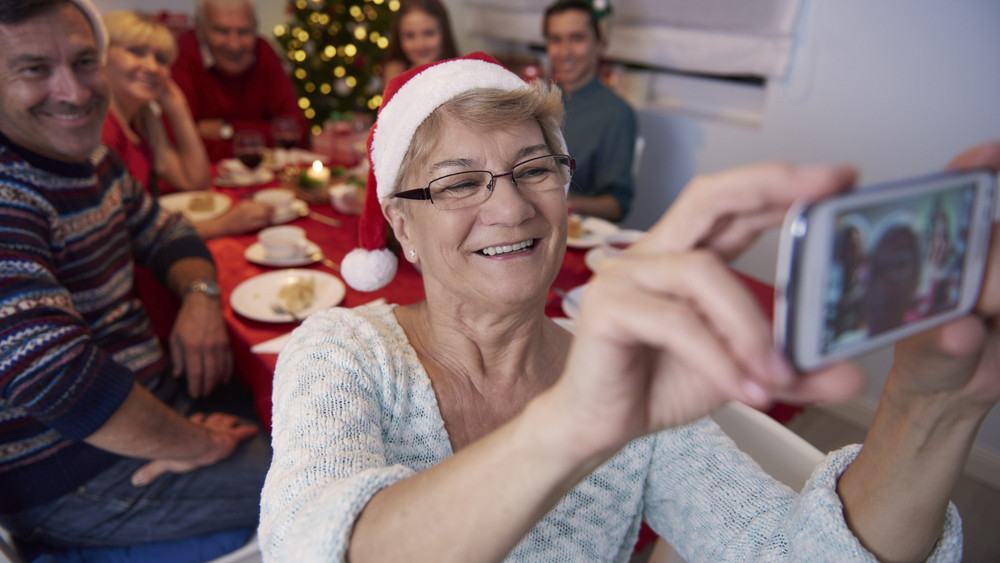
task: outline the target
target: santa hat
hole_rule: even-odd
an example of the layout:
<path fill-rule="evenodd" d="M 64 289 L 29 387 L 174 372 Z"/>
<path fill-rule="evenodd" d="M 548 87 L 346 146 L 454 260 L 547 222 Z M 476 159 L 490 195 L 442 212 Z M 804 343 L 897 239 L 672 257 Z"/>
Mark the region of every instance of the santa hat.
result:
<path fill-rule="evenodd" d="M 109 42 L 108 35 L 103 19 L 100 13 L 90 0 L 68 0 L 82 12 L 89 22 L 92 28 L 101 61 L 105 61 L 108 46 Z"/>
<path fill-rule="evenodd" d="M 392 79 L 385 88 L 382 104 L 367 143 L 369 168 L 364 206 L 359 225 L 359 246 L 344 257 L 340 269 L 343 279 L 353 288 L 360 291 L 374 291 L 388 284 L 396 274 L 397 262 L 395 254 L 386 248 L 387 222 L 382 213 L 380 203 L 391 194 L 397 179 L 400 167 L 414 133 L 423 121 L 441 105 L 460 94 L 473 89 L 486 88 L 510 91 L 524 87 L 527 83 L 490 56 L 477 52 L 464 57 L 432 63 L 412 69 Z"/>

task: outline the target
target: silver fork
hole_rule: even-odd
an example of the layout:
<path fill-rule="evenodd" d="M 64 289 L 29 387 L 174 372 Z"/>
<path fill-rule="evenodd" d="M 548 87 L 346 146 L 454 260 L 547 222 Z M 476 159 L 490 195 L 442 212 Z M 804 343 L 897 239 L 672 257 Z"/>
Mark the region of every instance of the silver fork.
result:
<path fill-rule="evenodd" d="M 273 312 L 279 315 L 287 315 L 291 317 L 294 321 L 299 322 L 303 320 L 303 318 L 298 316 L 297 314 L 289 310 L 279 303 L 274 301 L 271 306 Z"/>

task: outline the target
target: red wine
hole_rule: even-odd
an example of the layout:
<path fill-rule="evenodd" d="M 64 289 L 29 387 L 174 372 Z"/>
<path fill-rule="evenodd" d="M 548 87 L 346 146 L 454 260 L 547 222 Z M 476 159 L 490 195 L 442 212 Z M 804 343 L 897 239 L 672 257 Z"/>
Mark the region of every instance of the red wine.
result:
<path fill-rule="evenodd" d="M 237 155 L 238 158 L 247 168 L 254 169 L 260 165 L 263 159 L 263 155 L 258 152 L 253 153 L 244 153 Z"/>
<path fill-rule="evenodd" d="M 277 139 L 276 142 L 280 147 L 287 150 L 295 147 L 297 143 L 297 139 Z"/>

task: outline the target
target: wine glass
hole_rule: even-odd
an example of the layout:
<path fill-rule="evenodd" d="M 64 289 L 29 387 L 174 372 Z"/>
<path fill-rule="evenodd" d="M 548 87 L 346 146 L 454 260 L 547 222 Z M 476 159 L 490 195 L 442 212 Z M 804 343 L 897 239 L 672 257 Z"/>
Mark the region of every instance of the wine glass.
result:
<path fill-rule="evenodd" d="M 253 173 L 263 160 L 266 145 L 264 136 L 261 132 L 252 130 L 237 131 L 233 138 L 233 148 L 234 156 L 238 159 Z"/>
<path fill-rule="evenodd" d="M 291 160 L 289 151 L 297 145 L 301 136 L 301 132 L 298 119 L 292 115 L 282 115 L 274 118 L 272 122 L 272 133 L 277 150 L 276 151 L 276 164 L 279 168 L 284 165 L 294 164 Z"/>

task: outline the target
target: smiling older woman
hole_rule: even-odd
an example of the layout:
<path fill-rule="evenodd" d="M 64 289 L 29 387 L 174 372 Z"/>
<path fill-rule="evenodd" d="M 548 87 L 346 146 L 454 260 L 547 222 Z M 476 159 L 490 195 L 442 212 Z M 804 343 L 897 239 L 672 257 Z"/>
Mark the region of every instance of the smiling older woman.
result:
<path fill-rule="evenodd" d="M 262 496 L 261 543 L 269 560 L 440 561 L 456 560 L 627 561 L 643 518 L 689 560 L 834 560 L 956 558 L 961 550 L 960 522 L 946 499 L 979 423 L 1000 394 L 995 341 L 986 346 L 985 323 L 975 316 L 903 344 L 867 443 L 829 454 L 799 496 L 765 474 L 704 415 L 731 399 L 761 406 L 776 397 L 799 400 L 837 399 L 857 391 L 862 376 L 848 364 L 797 377 L 772 349 L 767 322 L 724 261 L 747 247 L 760 231 L 775 224 L 795 197 L 817 198 L 849 187 L 855 178 L 851 169 L 764 164 L 697 179 L 645 238 L 596 274 L 583 298 L 575 338 L 544 316 L 544 304 L 565 250 L 566 189 L 572 167 L 559 134 L 559 94 L 544 84 L 525 85 L 482 54 L 411 70 L 390 84 L 370 143 L 374 190 L 408 260 L 421 264 L 427 301 L 405 306 L 384 305 L 324 311 L 303 322 L 279 358 L 274 385 L 273 462 Z M 965 164 L 1000 164 L 1000 146 L 965 156 Z M 345 259 L 345 277 L 356 280 L 355 263 Z M 374 246 L 360 252 L 365 256 L 386 252 Z"/>

